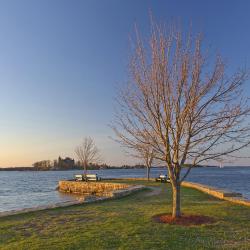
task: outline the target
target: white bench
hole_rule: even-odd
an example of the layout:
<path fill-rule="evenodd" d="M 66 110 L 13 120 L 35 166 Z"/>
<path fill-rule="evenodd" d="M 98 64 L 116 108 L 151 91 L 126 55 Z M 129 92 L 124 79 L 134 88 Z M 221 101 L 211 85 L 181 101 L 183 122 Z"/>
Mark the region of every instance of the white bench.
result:
<path fill-rule="evenodd" d="M 99 178 L 97 174 L 87 174 L 86 177 L 87 181 L 97 181 L 101 180 L 100 176 Z"/>
<path fill-rule="evenodd" d="M 161 175 L 154 180 L 157 182 L 159 181 L 160 182 L 170 182 L 170 181 L 167 175 Z"/>
<path fill-rule="evenodd" d="M 78 181 L 99 181 L 102 179 L 96 174 L 87 174 L 85 175 L 75 175 L 75 180 Z"/>
<path fill-rule="evenodd" d="M 75 175 L 75 180 L 78 181 L 82 181 L 83 179 L 83 175 Z"/>

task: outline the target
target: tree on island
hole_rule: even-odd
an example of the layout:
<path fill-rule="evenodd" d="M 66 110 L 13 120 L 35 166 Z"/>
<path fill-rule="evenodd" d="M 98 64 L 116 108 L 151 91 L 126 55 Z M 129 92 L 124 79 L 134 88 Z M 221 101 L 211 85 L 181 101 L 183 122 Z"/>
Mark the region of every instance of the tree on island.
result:
<path fill-rule="evenodd" d="M 240 70 L 228 77 L 225 72 L 225 64 L 219 55 L 214 60 L 203 52 L 201 35 L 192 36 L 191 34 L 182 33 L 176 26 L 165 26 L 152 22 L 149 42 L 145 43 L 136 28 L 136 39 L 134 51 L 130 63 L 130 80 L 126 87 L 122 89 L 117 99 L 118 107 L 113 127 L 119 141 L 124 145 L 130 148 L 137 144 L 150 145 L 154 151 L 154 158 L 165 163 L 167 167 L 172 189 L 172 218 L 181 217 L 180 190 L 181 184 L 192 168 L 203 162 L 229 157 L 236 157 L 235 153 L 241 149 L 248 146 L 250 142 L 250 127 L 245 118 L 250 114 L 247 98 L 243 97 L 243 84 L 247 78 L 247 70 Z M 190 164 L 186 171 L 181 175 L 182 168 L 186 162 Z"/>
<path fill-rule="evenodd" d="M 76 147 L 75 152 L 76 156 L 77 156 L 80 163 L 83 167 L 85 176 L 87 173 L 87 168 L 90 164 L 91 163 L 98 163 L 100 160 L 100 155 L 99 150 L 95 144 L 94 140 L 90 137 L 85 137 L 80 145 Z"/>

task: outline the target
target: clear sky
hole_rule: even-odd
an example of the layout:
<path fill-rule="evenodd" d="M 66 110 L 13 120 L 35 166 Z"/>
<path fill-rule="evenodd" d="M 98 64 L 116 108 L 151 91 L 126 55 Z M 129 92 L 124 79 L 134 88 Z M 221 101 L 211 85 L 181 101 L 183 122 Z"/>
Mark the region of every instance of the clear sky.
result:
<path fill-rule="evenodd" d="M 204 33 L 206 43 L 211 46 L 214 51 L 219 51 L 230 65 L 229 70 L 235 69 L 239 66 L 250 65 L 250 0 L 211 0 L 207 1 L 195 0 L 97 0 L 29 0 L 0 0 L 0 166 L 30 166 L 35 160 L 54 159 L 60 156 L 74 156 L 74 149 L 84 136 L 90 136 L 94 138 L 102 153 L 104 161 L 110 164 L 119 165 L 132 162 L 122 151 L 119 146 L 109 139 L 112 132 L 108 125 L 113 117 L 114 99 L 117 85 L 127 81 L 127 68 L 129 52 L 129 34 L 133 33 L 134 22 L 144 32 L 148 31 L 149 25 L 149 18 L 148 14 L 150 9 L 157 20 L 169 22 L 172 18 L 181 20 L 184 26 L 192 22 L 193 29 Z M 250 85 L 246 90 L 250 97 Z"/>

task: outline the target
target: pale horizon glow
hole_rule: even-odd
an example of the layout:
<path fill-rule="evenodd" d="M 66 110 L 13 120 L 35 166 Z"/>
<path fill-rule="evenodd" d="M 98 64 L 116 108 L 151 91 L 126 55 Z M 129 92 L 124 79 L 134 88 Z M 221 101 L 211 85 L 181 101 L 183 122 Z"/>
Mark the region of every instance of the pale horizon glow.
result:
<path fill-rule="evenodd" d="M 1 34 L 0 49 L 0 167 L 25 166 L 31 166 L 35 161 L 44 160 L 52 160 L 68 156 L 76 159 L 74 152 L 75 147 L 80 143 L 85 136 L 91 136 L 95 141 L 101 152 L 103 161 L 110 165 L 117 166 L 140 163 L 139 161 L 128 156 L 121 147 L 109 137 L 114 135 L 109 125 L 113 120 L 116 91 L 118 85 L 127 82 L 127 69 L 129 54 L 129 35 L 132 34 L 135 22 L 143 34 L 149 34 L 149 9 L 157 19 L 166 23 L 174 18 L 180 19 L 184 28 L 189 26 L 191 21 L 193 31 L 202 31 L 204 35 L 205 46 L 211 47 L 215 53 L 220 52 L 227 61 L 229 66 L 229 73 L 242 66 L 250 67 L 250 35 L 248 31 L 250 23 L 249 14 L 250 2 L 246 1 L 239 2 L 222 0 L 200 1 L 192 0 L 188 1 L 180 0 L 173 1 L 135 0 L 118 1 L 114 0 L 100 1 L 96 0 L 74 1 L 59 0 L 51 1 L 13 0 L 15 1 L 0 1 L 0 30 Z M 250 165 L 250 159 L 244 158 L 227 165 Z M 250 97 L 250 86 L 247 82 L 246 94 Z"/>

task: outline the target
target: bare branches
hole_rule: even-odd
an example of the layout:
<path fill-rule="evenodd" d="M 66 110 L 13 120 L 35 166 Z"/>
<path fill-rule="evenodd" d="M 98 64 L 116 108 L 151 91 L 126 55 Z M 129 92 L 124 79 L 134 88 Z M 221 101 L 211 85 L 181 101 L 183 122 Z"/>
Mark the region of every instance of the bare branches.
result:
<path fill-rule="evenodd" d="M 121 143 L 131 148 L 144 144 L 149 146 L 153 149 L 156 159 L 166 162 L 171 180 L 175 184 L 180 182 L 181 166 L 187 161 L 197 164 L 210 159 L 222 158 L 249 145 L 250 139 L 250 127 L 246 119 L 250 112 L 247 100 L 242 93 L 242 86 L 248 75 L 246 71 L 242 70 L 227 78 L 225 72 L 225 64 L 218 55 L 213 65 L 208 66 L 208 58 L 202 51 L 202 42 L 201 35 L 193 36 L 189 35 L 185 36 L 181 31 L 171 27 L 168 32 L 153 22 L 150 41 L 144 44 L 137 31 L 137 39 L 136 48 L 130 64 L 130 77 L 131 81 L 119 97 L 119 111 L 116 115 L 116 120 L 113 128 Z"/>
<path fill-rule="evenodd" d="M 136 29 L 136 47 L 130 62 L 130 83 L 123 90 L 118 99 L 118 110 L 113 128 L 121 144 L 138 152 L 138 147 L 149 148 L 154 152 L 154 159 L 164 162 L 167 167 L 173 191 L 173 217 L 180 216 L 180 185 L 194 166 L 208 160 L 222 160 L 226 157 L 233 157 L 235 153 L 250 145 L 250 125 L 247 119 L 250 113 L 250 109 L 248 105 L 248 99 L 243 96 L 243 84 L 248 76 L 246 70 L 240 70 L 230 77 L 226 77 L 225 64 L 219 55 L 210 65 L 207 55 L 203 52 L 201 34 L 192 37 L 191 33 L 185 34 L 172 25 L 167 29 L 151 20 L 151 37 L 146 44 Z M 191 163 L 191 167 L 181 176 L 182 167 L 186 162 Z"/>
<path fill-rule="evenodd" d="M 87 166 L 91 163 L 97 163 L 100 159 L 99 149 L 96 146 L 93 139 L 90 137 L 85 137 L 83 140 L 82 144 L 76 147 L 75 152 L 75 153 L 77 156 L 82 165 L 83 165 L 85 174 L 86 174 L 87 170 Z"/>

